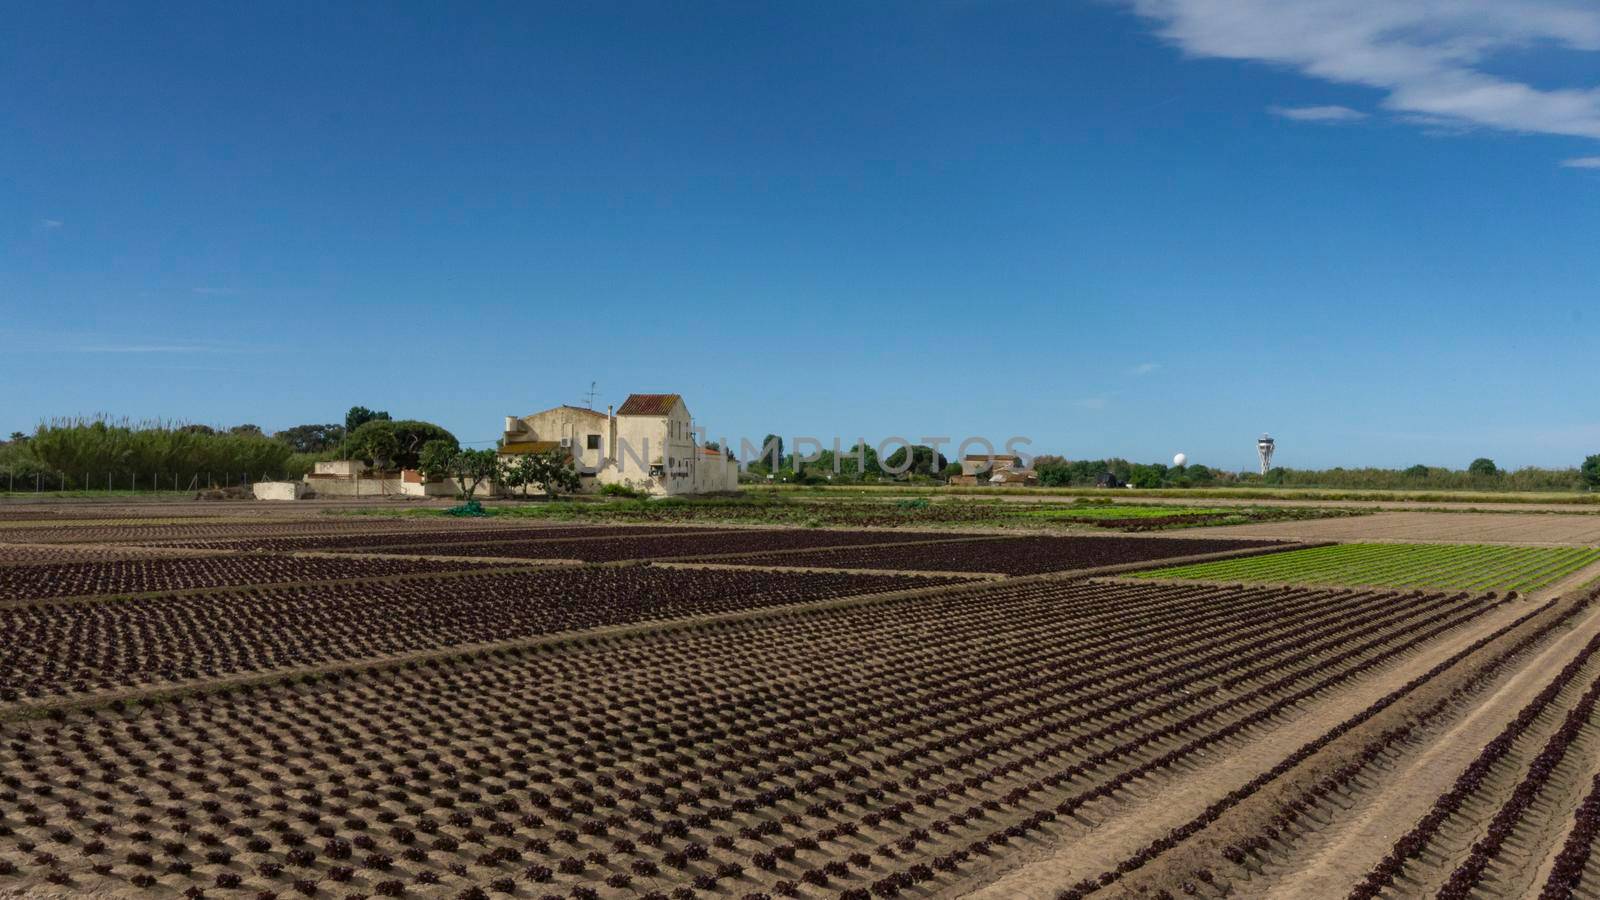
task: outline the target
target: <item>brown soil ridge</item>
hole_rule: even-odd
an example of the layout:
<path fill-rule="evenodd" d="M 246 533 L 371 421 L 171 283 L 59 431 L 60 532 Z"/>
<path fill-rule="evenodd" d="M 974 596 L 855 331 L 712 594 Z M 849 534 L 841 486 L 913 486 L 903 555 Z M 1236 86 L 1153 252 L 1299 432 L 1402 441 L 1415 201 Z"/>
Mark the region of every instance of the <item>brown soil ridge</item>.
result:
<path fill-rule="evenodd" d="M 1405 683 L 1384 698 L 1385 708 L 1375 711 L 1371 704 L 1292 754 L 1282 752 L 1290 747 L 1279 745 L 1278 765 L 1258 775 L 1247 766 L 1236 766 L 1231 779 L 1204 778 L 1203 789 L 1189 784 L 1182 794 L 1163 792 L 1156 807 L 1123 819 L 1116 834 L 1102 827 L 1083 846 L 1063 847 L 1032 870 L 1021 872 L 976 892 L 984 897 L 1047 896 L 1074 883 L 1070 878 L 1103 878 L 1102 884 L 1117 883 L 1123 874 L 1132 873 L 1116 885 L 1118 895 L 1179 886 L 1189 873 L 1223 863 L 1222 852 L 1235 837 L 1258 834 L 1256 824 L 1276 815 L 1278 807 L 1358 756 L 1369 741 L 1414 712 L 1450 694 L 1451 690 L 1491 664 L 1509 648 L 1572 615 L 1590 601 L 1587 595 L 1577 600 L 1552 601 L 1542 609 L 1492 631 L 1500 616 L 1418 656 L 1379 679 L 1386 685 Z M 1223 806 L 1206 807 L 1202 814 L 1186 819 L 1182 815 L 1222 795 L 1229 798 Z M 1431 668 L 1422 661 L 1446 657 Z M 1355 703 L 1338 707 L 1348 713 Z"/>
<path fill-rule="evenodd" d="M 1484 637 L 1530 613 L 1527 603 L 1511 603 L 1491 612 L 1401 662 L 1382 669 L 1337 696 L 1326 698 L 1274 731 L 1261 734 L 1253 742 L 1156 791 L 1144 802 L 1130 803 L 1078 840 L 1046 848 L 1020 859 L 1015 855 L 1000 861 L 1001 873 L 992 870 L 967 888 L 971 896 L 988 900 L 1053 897 L 1060 889 L 1111 870 L 1174 829 L 1200 816 L 1217 798 L 1242 787 L 1299 749 L 1372 705 L 1377 700 L 1451 658 Z"/>
<path fill-rule="evenodd" d="M 1556 637 L 1571 630 L 1573 621 L 1592 622 L 1593 593 L 1572 599 L 1553 601 L 1513 626 L 1465 649 L 1447 665 L 1418 679 L 1388 698 L 1382 709 L 1369 709 L 1318 743 L 1280 764 L 1281 774 L 1259 778 L 1256 787 L 1210 811 L 1206 817 L 1184 826 L 1184 839 L 1142 864 L 1122 865 L 1127 877 L 1110 876 L 1115 889 L 1110 896 L 1144 896 L 1191 882 L 1200 873 L 1221 871 L 1246 880 L 1228 884 L 1232 894 L 1253 895 L 1261 888 L 1260 862 L 1238 848 L 1253 845 L 1283 853 L 1282 845 L 1263 836 L 1270 829 L 1286 840 L 1285 828 L 1317 827 L 1317 816 L 1331 815 L 1325 805 L 1374 763 L 1436 717 L 1460 710 L 1460 693 L 1475 685 L 1481 690 L 1525 669 L 1529 653 L 1537 655 Z M 1331 883 L 1351 886 L 1360 879 L 1339 878 Z M 1327 896 L 1328 880 L 1323 880 L 1316 896 Z M 1085 889 L 1072 892 L 1073 897 L 1091 892 Z M 1239 860 L 1237 868 L 1224 860 Z"/>
<path fill-rule="evenodd" d="M 1464 717 L 1429 736 L 1420 748 L 1389 762 L 1388 769 L 1364 787 L 1367 799 L 1356 813 L 1322 834 L 1313 853 L 1283 864 L 1283 873 L 1267 880 L 1273 895 L 1308 900 L 1325 896 L 1328 883 L 1353 885 L 1362 880 L 1392 848 L 1396 840 L 1429 812 L 1437 798 L 1447 792 L 1484 747 L 1548 683 L 1550 678 L 1600 629 L 1599 607 L 1573 624 L 1572 629 L 1530 656 L 1491 692 L 1478 696 Z M 1558 729 L 1565 710 L 1587 686 L 1587 678 L 1577 678 L 1532 729 L 1519 738 L 1514 751 L 1483 789 L 1484 802 L 1473 805 L 1481 821 L 1466 827 L 1457 822 L 1449 837 L 1430 844 L 1428 858 L 1408 865 L 1406 875 L 1410 881 L 1423 874 L 1436 888 L 1467 855 L 1478 827 L 1499 808 L 1498 800 L 1509 794 L 1550 733 Z M 1600 665 L 1598 660 L 1587 667 L 1590 678 Z"/>
<path fill-rule="evenodd" d="M 102 708 L 117 703 L 159 702 L 165 699 L 227 691 L 239 686 L 314 681 L 333 673 L 378 672 L 432 660 L 463 661 L 515 651 L 583 646 L 606 640 L 670 633 L 712 626 L 790 617 L 824 611 L 927 597 L 981 588 L 986 582 L 966 582 L 865 594 L 670 619 L 652 620 L 489 642 L 475 643 L 310 666 L 289 667 L 173 684 L 85 694 L 68 698 L 52 697 L 34 701 L 24 700 L 0 708 L 0 722 L 63 714 L 70 711 Z M 1044 575 L 1007 579 L 1012 584 L 1045 579 Z"/>

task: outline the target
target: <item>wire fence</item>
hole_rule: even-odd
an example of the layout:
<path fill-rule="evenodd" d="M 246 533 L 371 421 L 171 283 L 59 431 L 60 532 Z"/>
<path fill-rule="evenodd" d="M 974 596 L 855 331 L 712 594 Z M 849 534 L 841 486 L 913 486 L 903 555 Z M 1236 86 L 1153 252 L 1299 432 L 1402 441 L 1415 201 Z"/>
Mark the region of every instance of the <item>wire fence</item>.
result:
<path fill-rule="evenodd" d="M 175 473 L 118 471 L 74 473 L 36 471 L 18 472 L 13 470 L 0 472 L 0 492 L 7 494 L 79 493 L 120 494 L 195 493 L 200 491 L 233 488 L 249 489 L 257 481 L 289 481 L 287 474 L 236 472 L 206 473 L 195 472 Z"/>

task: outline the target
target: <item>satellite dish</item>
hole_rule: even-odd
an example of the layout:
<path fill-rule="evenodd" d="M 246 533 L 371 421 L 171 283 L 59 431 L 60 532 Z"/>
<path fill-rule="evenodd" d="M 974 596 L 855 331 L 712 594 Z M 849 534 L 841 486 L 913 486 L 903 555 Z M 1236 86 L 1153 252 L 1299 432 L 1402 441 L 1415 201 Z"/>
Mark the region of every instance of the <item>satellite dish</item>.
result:
<path fill-rule="evenodd" d="M 1173 465 L 1176 467 L 1182 467 L 1186 465 L 1187 457 L 1185 453 L 1177 453 L 1173 459 Z"/>

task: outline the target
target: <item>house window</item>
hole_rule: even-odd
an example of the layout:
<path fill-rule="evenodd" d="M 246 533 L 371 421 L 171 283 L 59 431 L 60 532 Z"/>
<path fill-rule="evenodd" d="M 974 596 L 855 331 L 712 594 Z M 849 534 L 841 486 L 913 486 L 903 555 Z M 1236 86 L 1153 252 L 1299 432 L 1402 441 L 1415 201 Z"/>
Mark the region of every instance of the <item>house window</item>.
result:
<path fill-rule="evenodd" d="M 600 449 L 600 442 L 601 436 L 597 434 L 589 434 L 587 437 L 586 446 L 588 450 L 596 450 Z"/>

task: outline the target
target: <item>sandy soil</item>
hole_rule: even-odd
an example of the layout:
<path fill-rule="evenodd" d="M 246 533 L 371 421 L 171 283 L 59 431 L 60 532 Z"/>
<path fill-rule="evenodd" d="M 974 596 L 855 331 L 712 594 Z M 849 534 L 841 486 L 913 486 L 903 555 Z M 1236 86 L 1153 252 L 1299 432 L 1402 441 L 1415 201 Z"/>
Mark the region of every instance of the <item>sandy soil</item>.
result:
<path fill-rule="evenodd" d="M 966 885 L 968 895 L 985 900 L 1006 900 L 1010 898 L 1050 898 L 1062 887 L 1111 869 L 1169 831 L 1196 817 L 1218 796 L 1242 786 L 1298 748 L 1371 705 L 1381 697 L 1527 611 L 1526 604 L 1513 604 L 1498 610 L 1443 640 L 1297 715 L 1256 740 L 1189 773 L 1179 781 L 1148 791 L 1143 801 L 1127 805 L 1089 831 L 1028 858 L 1019 854 L 1000 861 L 988 875 L 994 879 L 985 886 L 979 877 Z M 1352 883 L 1353 879 L 1341 875 L 1340 883 Z M 1425 797 L 1430 804 L 1436 792 Z M 1481 742 L 1470 749 L 1474 755 Z M 1363 868 L 1354 878 L 1366 874 Z"/>
<path fill-rule="evenodd" d="M 1546 514 L 1388 512 L 1361 517 L 1263 523 L 1202 529 L 1206 536 L 1356 542 L 1465 543 L 1516 544 L 1543 546 L 1600 546 L 1600 516 Z"/>
<path fill-rule="evenodd" d="M 1425 748 L 1392 766 L 1378 786 L 1372 801 L 1348 821 L 1342 821 L 1324 832 L 1311 855 L 1292 864 L 1292 873 L 1274 880 L 1266 887 L 1274 897 L 1314 900 L 1325 897 L 1328 883 L 1352 884 L 1364 877 L 1408 829 L 1425 815 L 1437 797 L 1449 789 L 1483 747 L 1547 684 L 1554 673 L 1600 630 L 1600 609 L 1591 612 L 1569 632 L 1537 653 L 1517 672 L 1487 696 L 1483 696 L 1467 716 L 1433 738 Z M 1522 757 L 1537 753 L 1546 735 L 1559 725 L 1559 716 L 1546 716 L 1519 750 Z M 1580 677 L 1567 693 L 1569 704 L 1587 686 L 1588 678 Z M 1431 867 L 1446 877 L 1458 858 Z M 1588 779 L 1577 782 L 1570 800 L 1573 808 Z"/>

